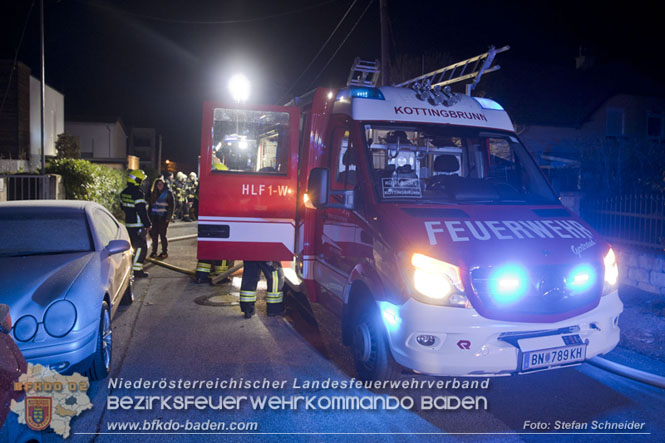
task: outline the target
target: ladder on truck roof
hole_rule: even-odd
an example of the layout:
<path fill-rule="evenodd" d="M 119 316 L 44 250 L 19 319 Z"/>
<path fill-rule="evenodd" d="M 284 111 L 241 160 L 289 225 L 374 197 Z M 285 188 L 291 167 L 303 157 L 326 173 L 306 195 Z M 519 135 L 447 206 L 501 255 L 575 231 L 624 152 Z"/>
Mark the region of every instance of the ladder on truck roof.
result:
<path fill-rule="evenodd" d="M 379 60 L 371 61 L 362 60 L 358 57 L 356 57 L 352 65 L 346 85 L 349 86 L 360 86 L 375 87 L 378 82 L 380 71 L 380 64 Z"/>
<path fill-rule="evenodd" d="M 487 52 L 476 56 L 450 65 L 392 86 L 413 88 L 415 84 L 432 88 L 438 87 L 443 88 L 449 85 L 473 79 L 473 82 L 466 85 L 466 95 L 470 96 L 480 80 L 483 74 L 493 72 L 500 69 L 500 65 L 491 65 L 494 61 L 496 54 L 509 50 L 510 46 L 505 46 L 501 48 L 497 49 L 492 45 Z"/>

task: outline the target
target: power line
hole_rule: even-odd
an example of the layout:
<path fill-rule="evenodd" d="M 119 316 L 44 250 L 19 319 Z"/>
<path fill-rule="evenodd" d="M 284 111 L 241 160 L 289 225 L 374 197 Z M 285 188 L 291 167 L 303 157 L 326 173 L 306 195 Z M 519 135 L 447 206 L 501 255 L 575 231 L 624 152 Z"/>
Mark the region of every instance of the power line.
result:
<path fill-rule="evenodd" d="M 265 16 L 256 17 L 244 19 L 226 20 L 185 20 L 173 19 L 132 12 L 115 8 L 111 6 L 97 2 L 81 2 L 84 4 L 104 9 L 111 10 L 118 13 L 142 19 L 159 22 L 176 24 L 197 25 L 214 25 L 237 24 L 243 24 L 267 20 L 284 16 L 295 14 L 320 7 L 338 0 L 327 0 L 319 3 L 301 8 Z M 75 0 L 80 2 L 82 0 Z"/>
<path fill-rule="evenodd" d="M 27 26 L 29 21 L 30 15 L 36 1 L 33 0 L 28 11 L 18 44 L 15 52 L 15 56 L 12 65 L 9 77 L 7 86 L 1 103 L 0 104 L 0 115 L 4 108 L 4 105 L 6 100 L 10 89 L 13 78 L 14 71 L 16 70 L 18 58 L 20 50 Z"/>
<path fill-rule="evenodd" d="M 354 0 L 338 23 L 322 46 L 306 67 L 279 101 L 282 102 L 284 98 L 287 98 L 291 92 L 296 86 L 300 80 L 304 75 L 310 68 L 323 51 L 339 28 L 357 2 L 357 0 Z"/>
<path fill-rule="evenodd" d="M 319 77 L 325 70 L 330 63 L 334 58 L 360 22 L 371 5 L 373 4 L 374 0 L 370 0 L 370 1 L 365 8 L 344 39 L 340 44 L 336 50 L 325 65 L 313 80 L 311 81 L 310 86 L 311 87 Z"/>

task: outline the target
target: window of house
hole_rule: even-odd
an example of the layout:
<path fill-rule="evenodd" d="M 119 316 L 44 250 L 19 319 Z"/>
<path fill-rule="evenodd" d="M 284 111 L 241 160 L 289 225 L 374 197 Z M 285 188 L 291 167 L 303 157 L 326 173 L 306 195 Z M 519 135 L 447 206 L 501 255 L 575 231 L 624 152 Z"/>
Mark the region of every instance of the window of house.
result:
<path fill-rule="evenodd" d="M 654 113 L 650 112 L 647 116 L 647 136 L 651 138 L 659 138 L 663 137 L 664 122 L 664 118 L 663 114 L 659 113 Z"/>
<path fill-rule="evenodd" d="M 606 110 L 606 136 L 621 136 L 625 135 L 625 113 L 623 109 L 610 109 L 612 108 Z"/>

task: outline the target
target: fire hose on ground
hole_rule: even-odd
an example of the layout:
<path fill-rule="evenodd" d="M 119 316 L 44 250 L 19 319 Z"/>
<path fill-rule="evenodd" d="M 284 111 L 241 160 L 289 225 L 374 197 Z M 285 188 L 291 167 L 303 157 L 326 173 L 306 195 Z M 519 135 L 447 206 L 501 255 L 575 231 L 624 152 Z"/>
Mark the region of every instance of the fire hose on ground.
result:
<path fill-rule="evenodd" d="M 628 378 L 663 389 L 665 389 L 665 377 L 645 372 L 598 357 L 595 357 L 587 361 L 587 362 L 597 367 L 624 377 Z"/>
<path fill-rule="evenodd" d="M 665 389 L 665 377 L 645 372 L 598 357 L 594 357 L 586 362 L 592 365 L 612 373 L 663 389 Z M 183 268 L 151 258 L 146 258 L 150 262 L 166 268 L 172 270 L 190 275 L 194 275 L 195 271 Z M 232 275 L 243 267 L 242 262 L 230 268 L 226 271 L 216 276 L 211 279 L 212 283 L 216 284 Z M 196 238 L 198 234 L 191 234 L 167 239 L 171 242 L 189 239 Z"/>
<path fill-rule="evenodd" d="M 145 258 L 149 262 L 166 268 L 175 271 L 190 275 L 195 275 L 195 271 L 176 266 L 153 258 Z M 216 276 L 211 279 L 212 283 L 216 284 L 232 275 L 243 267 L 242 262 L 230 268 L 226 271 Z M 190 234 L 192 235 L 187 235 L 170 238 L 168 238 L 168 242 L 172 242 L 190 239 L 197 238 L 197 234 Z"/>

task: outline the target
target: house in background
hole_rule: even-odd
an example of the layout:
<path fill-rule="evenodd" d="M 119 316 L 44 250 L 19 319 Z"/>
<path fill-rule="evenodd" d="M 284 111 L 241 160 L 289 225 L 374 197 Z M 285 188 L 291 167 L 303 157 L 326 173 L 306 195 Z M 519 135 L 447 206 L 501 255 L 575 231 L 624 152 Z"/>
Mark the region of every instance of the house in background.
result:
<path fill-rule="evenodd" d="M 0 172 L 8 173 L 37 171 L 41 166 L 41 109 L 40 105 L 41 89 L 40 81 L 31 75 L 30 68 L 18 61 L 15 71 L 13 61 L 7 60 L 0 60 L 0 85 L 8 85 L 5 96 L 0 97 L 1 108 L 0 113 Z M 45 89 L 44 153 L 46 157 L 56 156 L 55 144 L 58 135 L 64 132 L 64 95 L 47 85 Z"/>
<path fill-rule="evenodd" d="M 145 170 L 159 170 L 161 161 L 159 152 L 158 139 L 155 128 L 132 128 L 130 133 L 129 144 L 129 154 L 140 158 L 140 167 Z"/>
<path fill-rule="evenodd" d="M 648 168 L 663 168 L 658 156 L 665 152 L 665 89 L 662 85 L 625 64 L 591 64 L 586 57 L 578 57 L 576 65 L 567 68 L 528 64 L 503 62 L 501 71 L 488 77 L 484 86 L 488 97 L 496 99 L 511 115 L 516 131 L 563 199 L 577 195 L 619 194 L 644 191 L 639 187 L 649 187 L 640 181 L 640 175 L 658 175 L 657 171 Z"/>
<path fill-rule="evenodd" d="M 120 117 L 108 118 L 86 118 L 76 117 L 66 120 L 65 125 L 65 132 L 77 138 L 80 148 L 81 158 L 96 163 L 100 163 L 118 169 L 127 169 L 128 141 L 127 131 Z"/>

